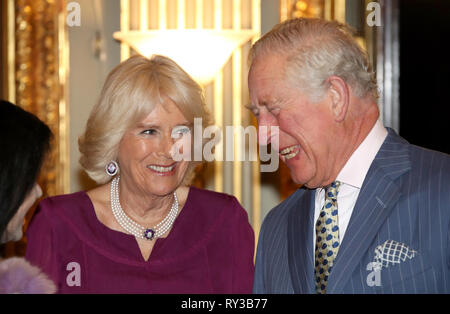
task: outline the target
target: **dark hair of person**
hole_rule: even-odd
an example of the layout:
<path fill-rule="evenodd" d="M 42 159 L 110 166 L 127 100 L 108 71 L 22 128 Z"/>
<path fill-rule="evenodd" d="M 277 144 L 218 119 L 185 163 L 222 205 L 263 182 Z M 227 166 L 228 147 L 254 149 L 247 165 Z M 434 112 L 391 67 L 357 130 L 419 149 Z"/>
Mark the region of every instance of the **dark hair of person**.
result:
<path fill-rule="evenodd" d="M 15 214 L 27 195 L 33 187 L 39 174 L 44 158 L 50 147 L 50 142 L 52 134 L 48 126 L 32 114 L 9 102 L 0 100 L 0 236 L 4 233 L 8 223 Z"/>

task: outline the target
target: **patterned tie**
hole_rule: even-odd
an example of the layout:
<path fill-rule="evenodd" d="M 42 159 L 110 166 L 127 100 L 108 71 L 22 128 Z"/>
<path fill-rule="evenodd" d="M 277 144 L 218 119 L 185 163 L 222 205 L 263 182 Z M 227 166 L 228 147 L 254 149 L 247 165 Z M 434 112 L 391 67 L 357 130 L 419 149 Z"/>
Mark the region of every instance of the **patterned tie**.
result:
<path fill-rule="evenodd" d="M 328 280 L 332 267 L 340 245 L 338 221 L 338 213 L 337 196 L 339 191 L 340 181 L 336 181 L 325 188 L 325 202 L 316 224 L 316 238 L 315 261 L 315 272 L 316 292 L 319 294 L 325 294 Z"/>

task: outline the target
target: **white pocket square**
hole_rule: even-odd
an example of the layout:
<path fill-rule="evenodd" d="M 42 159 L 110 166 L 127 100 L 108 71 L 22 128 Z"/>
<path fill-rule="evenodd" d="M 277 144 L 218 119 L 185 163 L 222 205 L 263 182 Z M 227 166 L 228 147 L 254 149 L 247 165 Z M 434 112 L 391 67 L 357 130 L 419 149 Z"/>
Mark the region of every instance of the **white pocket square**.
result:
<path fill-rule="evenodd" d="M 402 243 L 392 240 L 386 240 L 383 244 L 379 245 L 375 248 L 374 266 L 373 270 L 380 271 L 383 267 L 386 268 L 394 265 L 399 264 L 407 259 L 413 259 L 418 252 L 410 248 L 406 244 Z"/>

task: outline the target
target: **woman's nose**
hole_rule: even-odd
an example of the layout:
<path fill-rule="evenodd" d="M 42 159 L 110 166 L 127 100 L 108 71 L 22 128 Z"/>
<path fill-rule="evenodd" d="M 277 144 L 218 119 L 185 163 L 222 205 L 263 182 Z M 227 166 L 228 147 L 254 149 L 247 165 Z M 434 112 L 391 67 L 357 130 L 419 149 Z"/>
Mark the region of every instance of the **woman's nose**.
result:
<path fill-rule="evenodd" d="M 159 155 L 168 159 L 171 159 L 172 153 L 171 153 L 175 144 L 175 138 L 174 140 L 170 134 L 165 136 L 161 139 L 160 151 L 159 149 Z"/>

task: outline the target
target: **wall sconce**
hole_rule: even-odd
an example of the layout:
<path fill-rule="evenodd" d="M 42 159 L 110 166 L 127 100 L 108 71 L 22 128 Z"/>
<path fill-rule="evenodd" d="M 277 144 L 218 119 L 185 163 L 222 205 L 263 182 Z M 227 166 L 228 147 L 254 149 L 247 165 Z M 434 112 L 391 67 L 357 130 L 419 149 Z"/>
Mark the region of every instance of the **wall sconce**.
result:
<path fill-rule="evenodd" d="M 212 81 L 217 73 L 225 64 L 235 50 L 255 36 L 255 32 L 251 30 L 216 30 L 210 29 L 166 29 L 164 30 L 132 31 L 120 32 L 113 33 L 114 38 L 123 42 L 129 45 L 136 51 L 144 56 L 149 57 L 153 54 L 158 54 L 166 56 L 172 59 L 199 82 L 204 85 Z"/>

